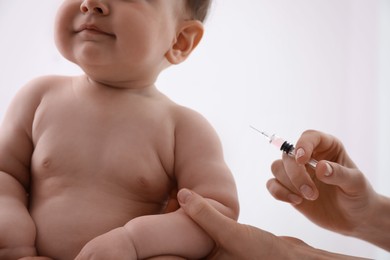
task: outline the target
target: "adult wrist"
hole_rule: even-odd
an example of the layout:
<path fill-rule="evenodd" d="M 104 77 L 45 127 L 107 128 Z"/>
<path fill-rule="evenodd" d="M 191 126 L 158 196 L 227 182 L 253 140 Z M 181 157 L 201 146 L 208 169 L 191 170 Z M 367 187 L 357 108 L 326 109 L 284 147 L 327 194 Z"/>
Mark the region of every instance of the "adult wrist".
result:
<path fill-rule="evenodd" d="M 371 243 L 388 251 L 390 251 L 390 198 L 389 198 L 379 194 L 378 193 L 373 204 L 372 210 L 367 219 L 360 225 L 355 230 L 352 235 L 353 236 Z"/>

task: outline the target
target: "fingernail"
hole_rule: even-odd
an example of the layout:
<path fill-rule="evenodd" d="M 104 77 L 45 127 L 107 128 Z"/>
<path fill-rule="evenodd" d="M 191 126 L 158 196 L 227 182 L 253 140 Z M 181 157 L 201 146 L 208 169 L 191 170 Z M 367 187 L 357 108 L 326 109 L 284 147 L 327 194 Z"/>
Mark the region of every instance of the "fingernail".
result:
<path fill-rule="evenodd" d="M 324 174 L 327 178 L 328 177 L 332 175 L 333 173 L 333 169 L 329 163 L 326 163 L 326 170 Z"/>
<path fill-rule="evenodd" d="M 310 186 L 306 185 L 302 185 L 300 188 L 300 190 L 304 197 L 309 200 L 313 200 L 314 198 L 314 191 Z"/>
<path fill-rule="evenodd" d="M 302 202 L 302 198 L 301 197 L 294 194 L 289 194 L 288 197 L 288 199 L 292 204 L 297 205 L 301 203 Z"/>
<path fill-rule="evenodd" d="M 296 152 L 296 156 L 295 154 L 296 159 L 297 159 L 305 155 L 305 152 L 303 148 L 299 148 Z"/>
<path fill-rule="evenodd" d="M 181 204 L 185 204 L 188 200 L 189 198 L 192 194 L 192 192 L 187 189 L 183 189 L 181 190 L 180 190 L 177 196 L 178 199 Z"/>

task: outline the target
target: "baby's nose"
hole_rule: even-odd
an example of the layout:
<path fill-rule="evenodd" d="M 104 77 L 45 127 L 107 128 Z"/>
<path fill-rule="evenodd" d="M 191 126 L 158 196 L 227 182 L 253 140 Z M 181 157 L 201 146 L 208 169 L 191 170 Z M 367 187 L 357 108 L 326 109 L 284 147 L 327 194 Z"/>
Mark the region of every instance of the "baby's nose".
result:
<path fill-rule="evenodd" d="M 89 14 L 108 15 L 109 13 L 109 8 L 105 1 L 99 0 L 84 0 L 81 5 L 80 8 L 81 12 L 85 14 Z"/>

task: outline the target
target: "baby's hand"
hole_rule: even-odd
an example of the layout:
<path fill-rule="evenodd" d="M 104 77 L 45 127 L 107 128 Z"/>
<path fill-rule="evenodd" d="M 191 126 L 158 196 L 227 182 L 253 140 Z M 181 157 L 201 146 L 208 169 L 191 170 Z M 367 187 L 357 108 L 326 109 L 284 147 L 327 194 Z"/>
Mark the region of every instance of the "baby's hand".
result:
<path fill-rule="evenodd" d="M 79 254 L 74 260 L 90 260 L 88 259 L 99 260 L 114 259 L 119 260 L 123 259 L 124 260 L 136 260 L 137 256 L 136 251 L 131 238 L 128 232 L 124 227 L 120 227 L 109 232 L 95 238 L 86 244 Z"/>

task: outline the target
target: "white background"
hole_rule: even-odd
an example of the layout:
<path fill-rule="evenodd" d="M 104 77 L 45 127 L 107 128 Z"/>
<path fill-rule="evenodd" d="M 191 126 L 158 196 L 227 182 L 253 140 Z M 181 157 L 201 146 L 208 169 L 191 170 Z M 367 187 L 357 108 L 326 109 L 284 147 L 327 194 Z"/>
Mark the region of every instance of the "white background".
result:
<path fill-rule="evenodd" d="M 227 162 L 233 172 L 237 182 L 241 206 L 240 221 L 265 229 L 278 235 L 296 236 L 316 247 L 337 252 L 381 259 L 390 259 L 388 254 L 364 242 L 325 231 L 309 222 L 289 205 L 274 200 L 266 191 L 265 183 L 271 176 L 270 165 L 281 153 L 272 147 L 259 135 L 249 128 L 251 124 L 267 132 L 276 133 L 294 143 L 305 129 L 317 129 L 333 134 L 342 140 L 352 157 L 377 190 L 390 196 L 390 180 L 388 168 L 390 136 L 390 0 L 216 0 L 206 26 L 206 34 L 200 46 L 186 63 L 169 69 L 162 74 L 157 83 L 158 88 L 177 102 L 201 112 L 217 130 L 223 143 Z M 72 75 L 81 73 L 79 69 L 62 58 L 55 48 L 52 35 L 53 21 L 60 0 L 41 0 L 37 1 L 15 0 L 10 1 L 0 0 L 0 116 L 2 117 L 15 92 L 29 80 L 37 76 L 47 74 L 65 74 Z"/>

